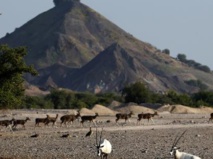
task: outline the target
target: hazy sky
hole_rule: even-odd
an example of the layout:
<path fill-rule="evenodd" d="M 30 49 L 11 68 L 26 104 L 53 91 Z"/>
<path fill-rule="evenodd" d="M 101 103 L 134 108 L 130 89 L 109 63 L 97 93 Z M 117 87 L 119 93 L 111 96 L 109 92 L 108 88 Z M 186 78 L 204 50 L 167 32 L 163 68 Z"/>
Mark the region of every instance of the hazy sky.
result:
<path fill-rule="evenodd" d="M 213 70 L 213 30 L 213 0 L 139 0 L 81 0 L 81 2 L 89 6 L 126 31 L 141 40 L 150 43 L 158 48 L 162 50 L 166 48 L 170 50 L 171 56 L 176 57 L 178 53 L 182 53 L 186 55 L 188 59 L 192 59 L 202 64 L 207 65 Z M 4 36 L 7 32 L 12 33 L 14 29 L 19 27 L 37 15 L 53 7 L 53 3 L 52 0 L 1 0 L 0 3 L 0 22 L 0 38 Z"/>

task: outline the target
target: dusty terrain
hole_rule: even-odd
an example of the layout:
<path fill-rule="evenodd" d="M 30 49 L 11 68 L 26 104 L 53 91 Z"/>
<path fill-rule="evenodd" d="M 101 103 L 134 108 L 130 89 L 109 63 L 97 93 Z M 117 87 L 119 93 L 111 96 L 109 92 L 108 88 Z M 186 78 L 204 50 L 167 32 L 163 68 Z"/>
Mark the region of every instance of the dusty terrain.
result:
<path fill-rule="evenodd" d="M 208 124 L 209 114 L 177 114 L 161 113 L 160 115 L 154 117 L 154 123 L 143 120 L 139 125 L 135 114 L 126 125 L 123 120 L 119 120 L 117 125 L 115 122 L 115 116 L 99 116 L 96 120 L 99 131 L 102 127 L 104 128 L 103 137 L 109 139 L 113 147 L 113 152 L 109 155 L 108 159 L 159 159 L 172 158 L 169 153 L 171 147 L 176 136 L 187 130 L 185 135 L 181 139 L 178 144 L 181 150 L 201 157 L 204 159 L 213 159 L 213 122 Z M 8 129 L 1 127 L 0 136 L 0 157 L 10 157 L 16 159 L 90 159 L 99 158 L 96 156 L 95 141 L 95 133 L 90 137 L 85 137 L 85 135 L 89 129 L 90 123 L 85 123 L 84 127 L 81 127 L 79 121 L 75 121 L 72 125 L 60 127 L 60 116 L 66 113 L 62 111 L 47 111 L 39 112 L 31 110 L 33 111 L 20 111 L 6 112 L 0 116 L 0 120 L 7 119 L 11 119 L 12 115 L 16 119 L 25 119 L 28 115 L 31 120 L 26 123 L 26 129 L 22 128 L 20 125 L 12 132 Z M 59 112 L 59 117 L 57 121 L 57 125 L 54 127 L 50 126 L 44 127 L 41 123 L 40 127 L 34 128 L 35 120 L 36 117 L 45 117 L 46 112 L 52 116 L 56 116 L 54 115 Z M 61 135 L 68 133 L 71 135 L 67 138 L 62 138 Z M 40 135 L 36 138 L 31 138 L 30 136 L 36 133 Z M 95 132 L 95 128 L 92 123 L 91 125 Z M 107 120 L 112 121 L 107 123 Z"/>

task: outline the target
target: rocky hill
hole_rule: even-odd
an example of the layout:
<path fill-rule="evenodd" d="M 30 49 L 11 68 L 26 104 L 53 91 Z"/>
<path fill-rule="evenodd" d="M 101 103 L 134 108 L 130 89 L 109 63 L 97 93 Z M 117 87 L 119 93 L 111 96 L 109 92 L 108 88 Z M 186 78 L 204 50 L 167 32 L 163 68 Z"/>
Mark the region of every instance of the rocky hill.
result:
<path fill-rule="evenodd" d="M 35 78 L 28 76 L 26 77 L 27 81 L 40 87 L 63 87 L 78 91 L 90 91 L 94 92 L 119 91 L 126 85 L 133 82 L 140 81 L 147 84 L 149 88 L 155 91 L 165 91 L 169 89 L 173 89 L 177 91 L 190 93 L 200 90 L 199 85 L 191 84 L 200 81 L 209 89 L 213 89 L 213 74 L 194 69 L 162 52 L 150 44 L 140 41 L 111 22 L 90 8 L 83 4 L 78 0 L 61 0 L 63 1 L 54 0 L 55 7 L 39 15 L 11 33 L 0 39 L 0 44 L 7 44 L 13 47 L 22 45 L 27 46 L 29 52 L 26 58 L 26 63 L 34 65 L 39 72 L 39 76 Z"/>

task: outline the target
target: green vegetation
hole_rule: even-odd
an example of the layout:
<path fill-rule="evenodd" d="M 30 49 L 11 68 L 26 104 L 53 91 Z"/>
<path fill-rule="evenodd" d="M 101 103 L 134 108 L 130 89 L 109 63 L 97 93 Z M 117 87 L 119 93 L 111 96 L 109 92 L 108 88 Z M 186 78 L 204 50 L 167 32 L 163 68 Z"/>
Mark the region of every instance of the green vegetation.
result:
<path fill-rule="evenodd" d="M 109 104 L 114 100 L 121 101 L 121 97 L 112 93 L 108 93 L 95 95 L 96 94 L 85 92 L 87 93 L 79 93 L 63 90 L 52 90 L 50 94 L 46 96 L 42 97 L 30 97 L 26 96 L 22 108 L 39 108 L 58 109 L 74 109 L 79 108 L 77 109 L 84 108 L 91 108 L 96 104 L 108 105 Z"/>
<path fill-rule="evenodd" d="M 144 103 L 148 103 L 171 104 L 179 104 L 193 107 L 197 107 L 205 105 L 206 106 L 213 106 L 213 92 L 201 91 L 197 93 L 191 95 L 185 94 L 181 94 L 171 90 L 166 93 L 155 93 L 149 90 L 144 84 L 140 82 L 136 82 L 125 87 L 122 91 L 122 95 L 111 93 L 95 94 L 87 92 L 83 93 L 67 91 L 68 90 L 52 90 L 50 94 L 46 96 L 40 97 L 30 97 L 26 96 L 23 104 L 21 108 L 38 108 L 61 109 L 73 109 L 88 108 L 92 108 L 95 104 L 99 104 L 107 106 L 114 100 L 127 103 L 132 102 L 139 104 Z"/>
<path fill-rule="evenodd" d="M 168 55 L 170 55 L 170 50 L 169 49 L 166 49 L 162 50 L 162 53 L 164 53 Z"/>
<path fill-rule="evenodd" d="M 25 47 L 10 48 L 6 45 L 0 45 L 0 109 L 5 108 L 19 108 L 22 103 L 22 98 L 24 97 L 24 93 L 23 82 L 24 82 L 23 75 L 25 73 L 29 73 L 33 75 L 37 75 L 37 71 L 31 66 L 27 66 L 25 62 L 24 61 L 24 57 L 27 53 L 27 51 Z"/>
<path fill-rule="evenodd" d="M 209 67 L 205 65 L 203 65 L 193 60 L 188 60 L 185 54 L 178 54 L 177 57 L 177 59 L 191 67 L 193 67 L 200 70 L 205 72 L 210 73 L 211 71 Z"/>
<path fill-rule="evenodd" d="M 209 106 L 213 106 L 213 92 L 203 91 L 201 91 L 192 95 L 192 98 L 195 102 L 196 106 L 204 105 Z"/>
<path fill-rule="evenodd" d="M 207 85 L 203 84 L 202 81 L 198 80 L 191 80 L 184 82 L 191 86 L 197 87 L 202 91 L 206 90 L 208 88 Z"/>
<path fill-rule="evenodd" d="M 143 84 L 139 82 L 135 82 L 137 83 L 131 84 L 129 85 L 124 88 L 122 92 L 122 96 L 124 97 L 126 103 L 130 102 L 134 102 L 139 104 L 142 103 L 148 103 L 152 102 L 151 98 L 152 94 L 147 87 Z"/>
<path fill-rule="evenodd" d="M 198 107 L 203 105 L 208 106 L 213 106 L 213 92 L 202 91 L 191 95 L 185 94 L 180 94 L 176 92 L 171 90 L 164 94 L 160 93 L 155 93 L 151 91 L 142 83 L 136 82 L 125 87 L 122 91 L 122 95 L 111 93 L 95 94 L 87 92 L 83 93 L 75 92 L 64 90 L 55 90 L 57 89 L 52 90 L 50 94 L 45 96 L 39 96 L 41 97 L 35 96 L 36 97 L 25 96 L 25 98 L 21 98 L 22 104 L 12 108 L 33 108 L 54 109 L 69 109 L 92 108 L 95 104 L 99 104 L 107 106 L 114 100 L 127 103 L 129 102 L 133 102 L 138 104 L 143 103 L 148 103 L 171 104 L 180 104 L 193 107 Z M 6 108 L 11 108 L 11 107 L 7 106 Z"/>
<path fill-rule="evenodd" d="M 193 107 L 198 107 L 204 105 L 213 107 L 213 92 L 207 91 L 201 91 L 197 93 L 191 95 L 187 94 L 181 94 L 171 90 L 165 93 L 155 93 L 150 91 L 143 83 L 137 82 L 133 84 L 131 84 L 129 85 L 124 88 L 122 93 L 126 102 L 134 102 L 139 104 L 142 103 L 151 103 L 170 104 L 180 104 Z M 198 83 L 200 83 L 199 80 Z"/>

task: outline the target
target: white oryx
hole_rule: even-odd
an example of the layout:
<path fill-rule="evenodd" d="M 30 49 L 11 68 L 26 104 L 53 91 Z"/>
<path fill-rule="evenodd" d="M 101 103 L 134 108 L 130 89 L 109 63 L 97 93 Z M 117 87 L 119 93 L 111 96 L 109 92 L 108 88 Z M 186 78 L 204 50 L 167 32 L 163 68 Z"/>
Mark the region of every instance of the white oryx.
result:
<path fill-rule="evenodd" d="M 177 137 L 176 137 L 170 152 L 171 155 L 174 156 L 174 159 L 201 159 L 200 157 L 187 153 L 183 152 L 179 152 L 181 151 L 177 150 L 181 148 L 177 147 L 176 146 L 178 142 L 185 133 L 186 132 L 185 130 L 177 140 L 178 135 Z"/>
<path fill-rule="evenodd" d="M 108 155 L 110 154 L 112 150 L 112 146 L 110 142 L 106 139 L 103 139 L 102 141 L 102 137 L 103 127 L 102 129 L 99 142 L 98 143 L 97 127 L 96 129 L 96 144 L 97 152 L 97 156 L 100 156 L 101 158 L 102 159 L 107 159 Z"/>

